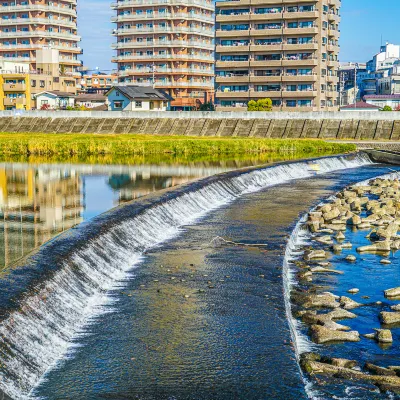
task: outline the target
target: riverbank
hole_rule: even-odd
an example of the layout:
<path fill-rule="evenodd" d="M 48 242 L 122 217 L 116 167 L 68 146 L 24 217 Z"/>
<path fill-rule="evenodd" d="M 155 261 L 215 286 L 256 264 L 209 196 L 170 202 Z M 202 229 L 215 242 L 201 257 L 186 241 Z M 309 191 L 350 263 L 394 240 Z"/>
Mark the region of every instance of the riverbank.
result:
<path fill-rule="evenodd" d="M 110 154 L 136 156 L 169 154 L 177 156 L 202 155 L 209 155 L 216 156 L 230 154 L 254 154 L 295 152 L 319 154 L 336 153 L 344 153 L 356 150 L 355 144 L 326 142 L 319 140 L 305 140 L 248 138 L 223 138 L 167 136 L 131 135 L 58 134 L 8 133 L 3 131 L 0 135 L 0 154 L 4 155 L 69 156 L 77 156 L 106 155 Z"/>
<path fill-rule="evenodd" d="M 297 326 L 304 340 L 300 350 L 303 370 L 310 375 L 321 397 L 342 397 L 350 391 L 355 398 L 364 398 L 365 393 L 376 396 L 376 385 L 384 396 L 388 392 L 400 394 L 400 378 L 397 372 L 400 358 L 397 343 L 400 337 L 398 304 L 400 289 L 396 278 L 399 264 L 396 252 L 400 247 L 400 242 L 397 233 L 399 229 L 399 216 L 398 212 L 399 196 L 397 174 L 392 174 L 390 180 L 376 179 L 348 187 L 333 198 L 309 213 L 306 221 L 297 235 L 301 244 L 302 256 L 292 263 L 291 271 L 297 275 L 296 288 L 291 291 L 292 309 L 298 320 Z M 313 345 L 305 339 L 309 335 Z"/>

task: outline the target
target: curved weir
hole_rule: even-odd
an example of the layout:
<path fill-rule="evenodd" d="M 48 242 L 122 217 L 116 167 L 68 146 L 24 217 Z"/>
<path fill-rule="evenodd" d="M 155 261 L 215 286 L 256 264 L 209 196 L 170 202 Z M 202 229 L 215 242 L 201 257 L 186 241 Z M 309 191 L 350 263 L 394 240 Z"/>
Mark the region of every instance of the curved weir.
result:
<path fill-rule="evenodd" d="M 275 165 L 271 167 L 232 172 L 208 178 L 156 196 L 141 200 L 113 210 L 51 241 L 22 266 L 12 271 L 9 277 L 9 285 L 0 295 L 0 300 L 8 311 L 3 315 L 0 330 L 2 341 L 0 353 L 1 375 L 0 388 L 13 398 L 28 398 L 32 390 L 49 369 L 64 357 L 72 354 L 71 340 L 84 332 L 83 327 L 97 315 L 107 311 L 103 306 L 112 302 L 109 292 L 113 289 L 123 286 L 123 281 L 140 261 L 145 252 L 178 235 L 184 226 L 194 223 L 205 214 L 234 200 L 244 194 L 258 191 L 271 186 L 297 179 L 307 178 L 316 174 L 307 161 Z M 370 158 L 363 154 L 318 159 L 319 174 L 371 164 Z"/>

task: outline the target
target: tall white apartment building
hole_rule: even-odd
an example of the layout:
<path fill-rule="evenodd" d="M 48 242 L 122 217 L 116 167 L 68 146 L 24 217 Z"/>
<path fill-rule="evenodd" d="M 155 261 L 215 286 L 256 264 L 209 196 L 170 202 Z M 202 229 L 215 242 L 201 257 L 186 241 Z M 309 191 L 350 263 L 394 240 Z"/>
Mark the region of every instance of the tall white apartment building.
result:
<path fill-rule="evenodd" d="M 209 94 L 213 93 L 214 83 L 214 4 L 212 0 L 119 0 L 111 5 L 116 14 L 112 20 L 116 24 L 116 28 L 113 32 L 117 40 L 113 47 L 117 50 L 117 54 L 112 61 L 118 64 L 119 82 L 127 84 L 138 84 L 149 85 L 165 91 L 175 99 L 171 104 L 172 110 L 189 110 L 193 108 Z"/>
<path fill-rule="evenodd" d="M 4 0 L 0 6 L 0 58 L 15 61 L 28 61 L 32 69 L 36 69 L 36 51 L 44 47 L 50 47 L 59 51 L 61 69 L 66 72 L 75 72 L 80 63 L 77 56 L 82 53 L 79 46 L 80 38 L 77 33 L 77 0 Z"/>

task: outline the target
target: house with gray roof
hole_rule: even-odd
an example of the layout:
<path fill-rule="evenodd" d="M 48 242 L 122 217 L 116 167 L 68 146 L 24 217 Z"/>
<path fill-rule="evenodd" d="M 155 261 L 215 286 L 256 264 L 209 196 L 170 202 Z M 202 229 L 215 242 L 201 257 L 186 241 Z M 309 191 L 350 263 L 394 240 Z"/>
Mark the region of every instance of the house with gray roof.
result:
<path fill-rule="evenodd" d="M 166 111 L 170 109 L 170 103 L 173 99 L 172 97 L 162 90 L 147 86 L 130 85 L 128 86 L 114 86 L 108 91 L 106 93 L 108 109 L 111 111 Z"/>

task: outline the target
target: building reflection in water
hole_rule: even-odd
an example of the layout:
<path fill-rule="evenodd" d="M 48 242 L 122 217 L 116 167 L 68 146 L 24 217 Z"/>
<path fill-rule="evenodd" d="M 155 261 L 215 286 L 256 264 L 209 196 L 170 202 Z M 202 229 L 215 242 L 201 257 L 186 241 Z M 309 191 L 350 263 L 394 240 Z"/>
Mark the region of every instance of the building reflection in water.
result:
<path fill-rule="evenodd" d="M 47 164 L 3 163 L 0 167 L 0 269 L 4 270 L 59 233 L 83 221 L 122 203 L 144 196 L 153 192 L 178 185 L 194 179 L 230 170 L 232 167 L 218 165 L 166 166 L 143 165 L 129 166 Z"/>

